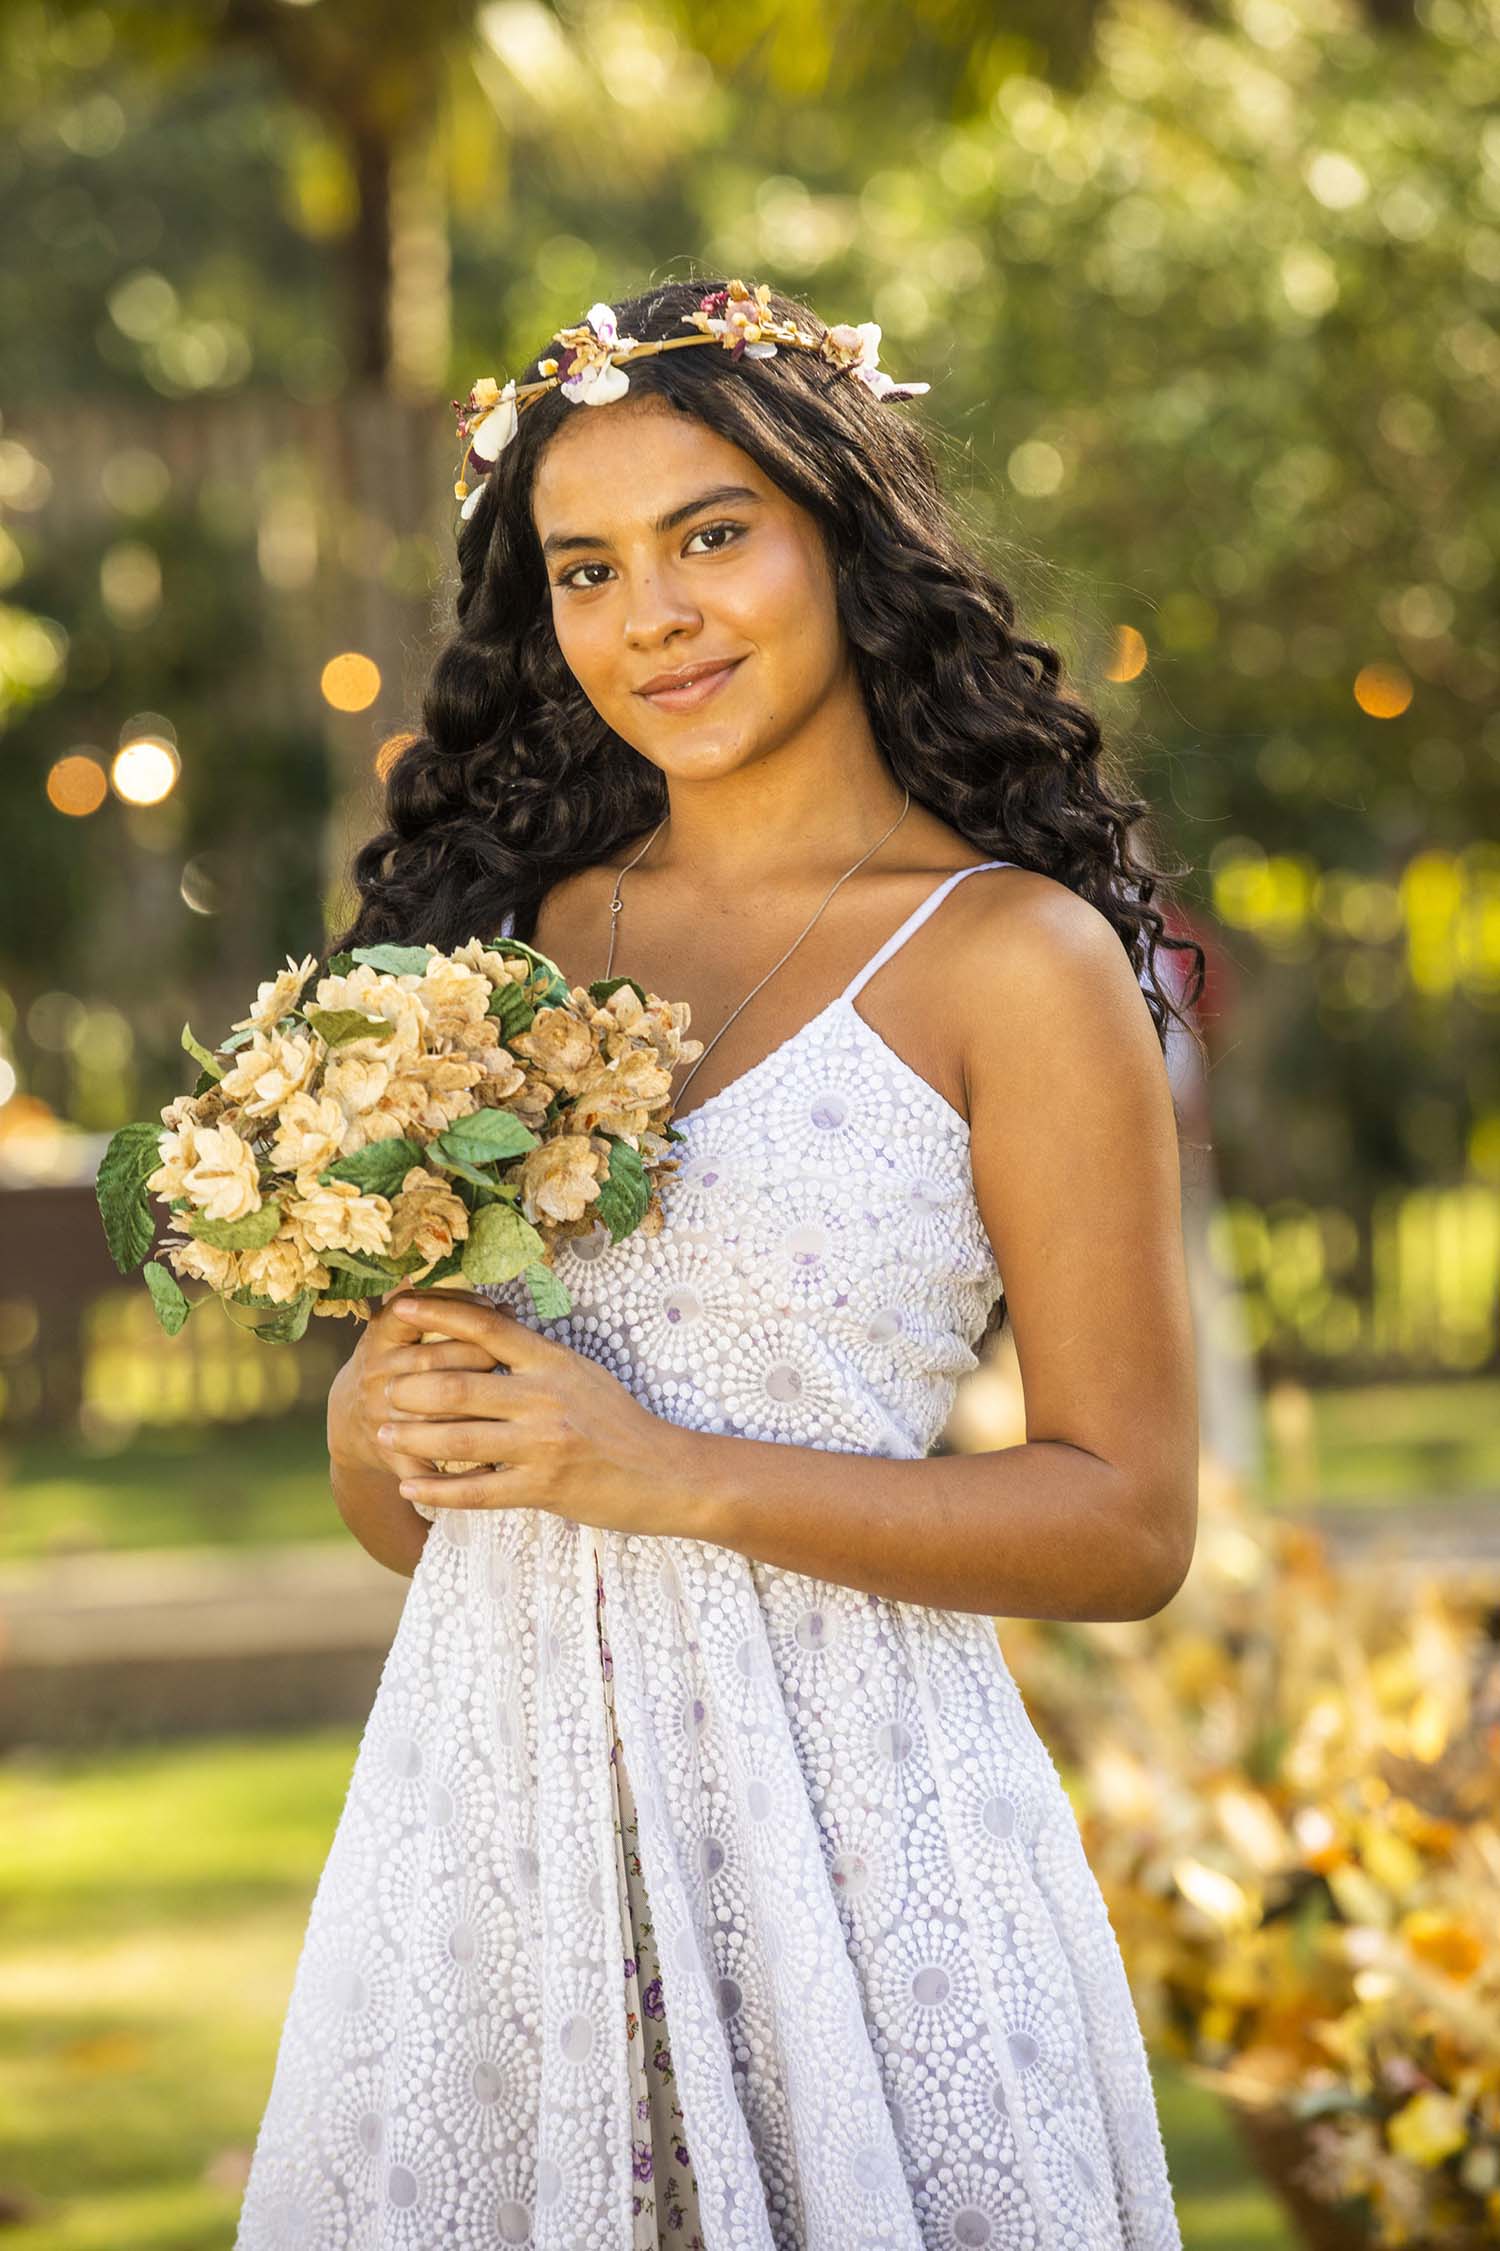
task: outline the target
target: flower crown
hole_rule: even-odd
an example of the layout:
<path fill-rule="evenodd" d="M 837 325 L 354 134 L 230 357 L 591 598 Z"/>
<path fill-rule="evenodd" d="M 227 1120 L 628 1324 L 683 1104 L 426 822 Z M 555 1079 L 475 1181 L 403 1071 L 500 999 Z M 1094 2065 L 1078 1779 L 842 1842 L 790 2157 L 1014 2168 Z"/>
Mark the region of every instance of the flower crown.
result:
<path fill-rule="evenodd" d="M 453 493 L 463 504 L 460 517 L 467 521 L 478 504 L 489 469 L 516 434 L 519 415 L 535 397 L 557 386 L 571 402 L 598 406 L 622 396 L 630 386 L 621 361 L 715 341 L 738 359 L 773 357 L 781 344 L 809 350 L 861 380 L 879 399 L 902 398 L 929 391 L 927 382 L 897 383 L 877 365 L 882 328 L 876 322 L 834 326 L 818 336 L 770 313 L 768 285 L 762 283 L 752 292 L 741 279 L 732 279 L 725 287 L 704 296 L 685 320 L 700 333 L 647 342 L 619 335 L 615 311 L 605 302 L 592 305 L 583 323 L 558 331 L 554 339 L 562 348 L 558 356 L 540 360 L 541 379 L 518 387 L 513 377 L 501 388 L 492 376 L 478 379 L 465 402 L 451 401 L 458 416 L 457 433 L 465 447 Z M 468 480 L 469 464 L 475 457 L 484 464 L 471 491 Z"/>

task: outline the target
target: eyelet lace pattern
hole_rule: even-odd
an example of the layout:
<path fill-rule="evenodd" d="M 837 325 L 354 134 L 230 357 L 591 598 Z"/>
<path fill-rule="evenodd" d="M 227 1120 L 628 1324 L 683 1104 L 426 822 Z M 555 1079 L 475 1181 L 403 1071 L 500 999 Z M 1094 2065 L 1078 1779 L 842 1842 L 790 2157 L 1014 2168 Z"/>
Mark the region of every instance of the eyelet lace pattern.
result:
<path fill-rule="evenodd" d="M 637 2140 L 620 1986 L 623 1929 L 610 1755 L 616 1725 L 628 1759 L 671 2054 L 708 2251 L 1181 2251 L 1147 2058 L 1118 1945 L 1058 1770 L 1030 1721 L 988 1618 L 897 1602 L 785 1571 L 704 1542 L 595 1531 L 536 1511 L 425 1511 L 434 1519 L 391 1645 L 309 1917 L 236 2236 L 236 2251 L 632 2250 Z M 1001 1283 L 974 1198 L 964 1119 L 859 1016 L 853 994 L 970 867 L 950 875 L 836 1002 L 752 1070 L 688 1113 L 662 1232 L 612 1245 L 602 1227 L 558 1256 L 574 1309 L 547 1329 L 611 1369 L 667 1421 L 795 1445 L 920 1460 L 941 1431 Z M 611 1697 L 600 1674 L 599 1586 L 610 1622 Z M 484 1293 L 533 1319 L 520 1281 Z"/>

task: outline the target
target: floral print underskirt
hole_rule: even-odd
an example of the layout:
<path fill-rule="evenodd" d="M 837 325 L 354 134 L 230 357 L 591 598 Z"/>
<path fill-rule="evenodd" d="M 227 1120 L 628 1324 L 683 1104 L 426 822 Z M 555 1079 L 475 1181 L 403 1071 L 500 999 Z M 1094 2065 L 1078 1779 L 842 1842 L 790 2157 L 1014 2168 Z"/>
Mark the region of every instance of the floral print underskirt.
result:
<path fill-rule="evenodd" d="M 596 1618 L 612 1745 L 611 1767 L 614 1784 L 616 1856 L 623 1958 L 625 2023 L 633 2104 L 633 2251 L 658 2251 L 663 2244 L 675 2251 L 705 2251 L 696 2185 L 675 2088 L 659 1964 L 640 1862 L 636 1810 L 615 1718 L 612 1659 L 604 1623 L 605 1590 L 596 1567 Z"/>

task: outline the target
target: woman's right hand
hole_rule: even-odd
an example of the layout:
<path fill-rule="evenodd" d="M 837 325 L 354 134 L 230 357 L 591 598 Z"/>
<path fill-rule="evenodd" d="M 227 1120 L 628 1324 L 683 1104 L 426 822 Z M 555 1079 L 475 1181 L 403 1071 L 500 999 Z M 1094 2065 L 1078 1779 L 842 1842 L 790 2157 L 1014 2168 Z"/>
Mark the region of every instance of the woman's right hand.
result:
<path fill-rule="evenodd" d="M 378 1434 L 382 1425 L 424 1424 L 429 1418 L 404 1413 L 388 1398 L 387 1382 L 397 1374 L 453 1368 L 486 1372 L 497 1364 L 493 1356 L 475 1344 L 446 1338 L 427 1344 L 412 1341 L 411 1327 L 388 1311 L 389 1301 L 400 1292 L 393 1289 L 363 1328 L 357 1345 L 336 1376 L 330 1390 L 327 1422 L 330 1457 L 387 1474 L 394 1479 L 432 1475 L 432 1457 L 383 1441 Z"/>

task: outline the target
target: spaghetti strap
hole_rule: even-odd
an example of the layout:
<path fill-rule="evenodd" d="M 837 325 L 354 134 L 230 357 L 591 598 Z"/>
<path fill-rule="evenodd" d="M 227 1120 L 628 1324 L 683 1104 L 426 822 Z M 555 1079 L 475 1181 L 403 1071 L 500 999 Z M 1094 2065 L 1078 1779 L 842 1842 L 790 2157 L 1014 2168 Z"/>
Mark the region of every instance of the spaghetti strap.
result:
<path fill-rule="evenodd" d="M 850 1002 L 867 981 L 901 946 L 929 916 L 958 882 L 967 876 L 985 869 L 1021 865 L 1004 858 L 973 864 L 955 870 L 940 882 L 885 942 L 845 988 L 839 999 Z"/>

